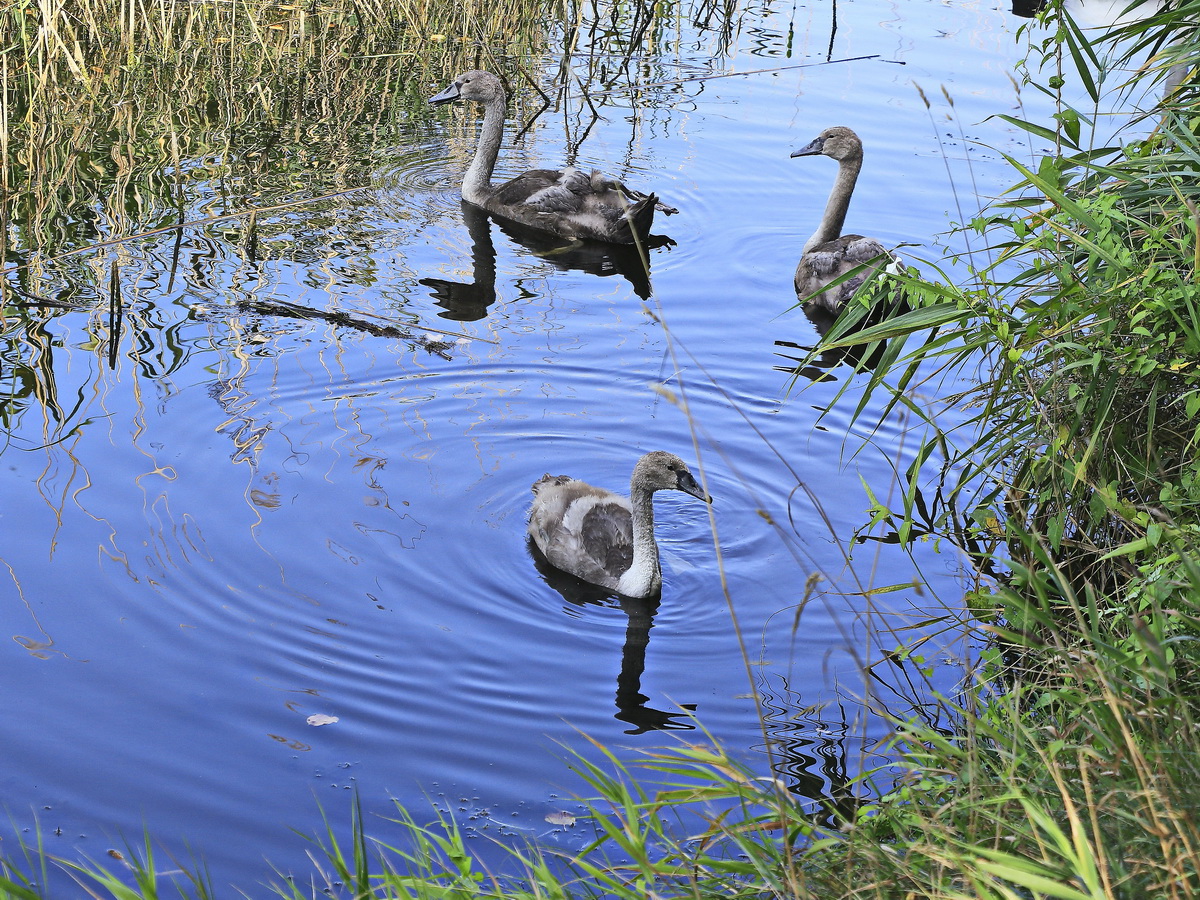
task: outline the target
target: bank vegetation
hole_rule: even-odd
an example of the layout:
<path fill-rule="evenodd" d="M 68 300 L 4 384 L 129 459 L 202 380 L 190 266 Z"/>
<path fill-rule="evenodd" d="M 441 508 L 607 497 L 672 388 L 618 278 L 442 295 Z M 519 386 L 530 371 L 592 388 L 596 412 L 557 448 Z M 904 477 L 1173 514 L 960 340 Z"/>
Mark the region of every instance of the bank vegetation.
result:
<path fill-rule="evenodd" d="M 381 842 L 357 817 L 351 842 L 323 834 L 316 875 L 303 885 L 281 879 L 276 891 L 284 897 L 465 898 L 972 898 L 1200 898 L 1200 472 L 1196 466 L 1200 391 L 1200 85 L 1189 62 L 1200 57 L 1200 0 L 1182 0 L 1099 36 L 1084 32 L 1055 6 L 1025 30 L 1031 50 L 1027 88 L 1051 95 L 1057 107 L 1051 122 L 1012 120 L 1043 151 L 1034 163 L 1012 158 L 1013 188 L 972 223 L 969 277 L 942 277 L 934 264 L 905 280 L 912 311 L 863 331 L 834 329 L 826 343 L 889 342 L 868 387 L 927 420 L 930 437 L 904 479 L 907 499 L 932 480 L 942 485 L 936 511 L 910 501 L 873 512 L 903 536 L 936 534 L 966 553 L 978 576 L 964 607 L 977 651 L 957 695 L 940 697 L 941 723 L 896 720 L 888 771 L 861 774 L 855 802 L 812 815 L 776 780 L 745 771 L 718 747 L 685 744 L 640 761 L 671 787 L 646 793 L 634 768 L 577 763 L 595 790 L 590 821 L 596 840 L 571 858 L 517 846 L 508 875 L 489 875 L 452 820 L 425 822 L 410 810 Z M 122 216 L 173 221 L 180 181 L 218 157 L 230 177 L 252 177 L 257 153 L 276 152 L 269 137 L 310 122 L 313 154 L 296 156 L 294 174 L 322 165 L 321 143 L 339 139 L 319 122 L 369 130 L 384 120 L 388 103 L 417 104 L 412 85 L 443 82 L 466 46 L 523 54 L 534 37 L 515 22 L 571 20 L 571 12 L 524 0 L 485 5 L 358 2 L 137 4 L 112 0 L 19 0 L 3 9 L 3 233 L 54 256 L 117 232 Z M 151 840 L 121 861 L 49 861 L 35 842 L 3 863 L 0 894 L 36 898 L 49 866 L 66 866 L 91 897 L 215 896 L 200 870 L 166 879 Z M 975 386 L 940 402 L 968 411 L 950 430 L 914 395 L 945 371 L 977 372 Z M 105 159 L 88 154 L 77 136 L 108 128 L 128 137 Z M 1114 95 L 1143 110 L 1104 140 Z M 238 129 L 205 130 L 227 104 L 236 104 Z M 175 103 L 143 87 L 168 76 L 181 84 Z M 364 171 L 323 172 L 323 189 L 363 178 Z M 421 79 L 397 77 L 397 53 L 429 73 Z M 33 264 L 9 245 L 8 263 Z"/>

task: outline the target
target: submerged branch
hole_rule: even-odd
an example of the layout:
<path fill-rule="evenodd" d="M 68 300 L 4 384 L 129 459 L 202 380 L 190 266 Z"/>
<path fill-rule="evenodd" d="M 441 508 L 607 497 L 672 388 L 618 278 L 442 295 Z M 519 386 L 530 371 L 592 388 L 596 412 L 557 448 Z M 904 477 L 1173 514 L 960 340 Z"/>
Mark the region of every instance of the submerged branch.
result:
<path fill-rule="evenodd" d="M 414 340 L 433 352 L 443 355 L 449 345 L 441 346 L 439 342 L 428 342 L 413 333 L 415 328 L 440 335 L 481 341 L 494 344 L 499 342 L 471 335 L 429 327 L 424 325 L 377 324 L 338 310 L 320 310 L 280 300 L 243 300 L 236 304 L 238 308 L 258 314 L 297 319 L 319 319 L 334 325 L 345 326 L 374 336 L 400 338 Z M 385 322 L 390 320 L 363 311 L 362 315 L 378 318 Z"/>

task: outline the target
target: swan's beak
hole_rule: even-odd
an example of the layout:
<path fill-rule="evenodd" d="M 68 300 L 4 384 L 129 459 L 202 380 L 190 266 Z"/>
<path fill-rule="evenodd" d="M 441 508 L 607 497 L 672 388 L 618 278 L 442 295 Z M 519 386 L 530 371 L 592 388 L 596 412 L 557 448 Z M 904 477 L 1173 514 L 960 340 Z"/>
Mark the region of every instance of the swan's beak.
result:
<path fill-rule="evenodd" d="M 789 157 L 793 158 L 812 155 L 821 155 L 823 151 L 824 138 L 818 137 L 802 148 L 791 153 Z"/>
<path fill-rule="evenodd" d="M 448 103 L 460 99 L 461 85 L 456 81 L 437 94 L 429 98 L 428 102 L 434 105 Z"/>
<path fill-rule="evenodd" d="M 711 504 L 713 500 L 711 496 L 707 495 L 690 472 L 684 471 L 680 471 L 677 477 L 677 488 L 682 491 L 700 499 L 707 503 Z"/>

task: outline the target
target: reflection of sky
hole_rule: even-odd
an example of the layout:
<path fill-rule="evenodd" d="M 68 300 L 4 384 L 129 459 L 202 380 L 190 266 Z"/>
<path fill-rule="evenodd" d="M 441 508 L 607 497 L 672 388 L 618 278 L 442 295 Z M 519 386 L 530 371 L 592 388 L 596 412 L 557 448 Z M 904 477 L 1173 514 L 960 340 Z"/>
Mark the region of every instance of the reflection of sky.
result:
<path fill-rule="evenodd" d="M 577 159 L 657 191 L 681 212 L 656 224 L 676 242 L 651 252 L 651 305 L 645 306 L 626 277 L 597 277 L 552 248 L 531 248 L 490 227 L 493 293 L 475 318 L 447 319 L 424 279 L 477 284 L 479 258 L 455 191 L 478 121 L 469 111 L 395 128 L 370 191 L 261 217 L 251 260 L 245 223 L 146 240 L 120 249 L 126 309 L 117 369 L 107 368 L 107 292 L 82 290 L 81 308 L 5 338 L 11 430 L 0 544 L 9 650 L 0 660 L 12 707 L 3 787 L 18 824 L 35 807 L 54 853 L 101 852 L 146 827 L 175 849 L 186 839 L 209 860 L 219 883 L 266 880 L 263 856 L 305 872 L 304 845 L 287 830 L 319 831 L 319 805 L 337 822 L 355 789 L 373 816 L 397 797 L 422 816 L 427 796 L 532 836 L 553 831 L 543 818 L 583 786 L 561 760 L 577 729 L 622 749 L 665 742 L 646 721 L 681 722 L 685 708 L 753 765 L 763 764 L 751 684 L 767 694 L 784 769 L 806 796 L 856 770 L 885 727 L 852 701 L 865 696 L 893 711 L 922 686 L 882 656 L 962 594 L 953 555 L 920 545 L 916 565 L 883 532 L 853 544 L 850 533 L 866 519 L 865 477 L 882 502 L 900 505 L 894 474 L 915 459 L 921 436 L 896 414 L 874 428 L 831 402 L 848 375 L 788 392 L 774 341 L 812 341 L 811 324 L 790 307 L 792 270 L 834 177 L 831 160 L 789 160 L 789 153 L 831 123 L 854 126 L 869 149 L 848 225 L 930 257 L 952 221 L 971 215 L 1010 181 L 998 151 L 1025 153 L 1019 132 L 989 115 L 1021 109 L 1008 75 L 1019 57 L 1003 12 L 969 5 L 842 3 L 832 49 L 828 9 L 760 8 L 728 34 L 682 29 L 648 65 L 653 79 L 819 63 L 607 97 L 598 120 L 578 97 L 544 114 L 519 146 L 506 142 L 501 168 L 554 164 L 576 143 Z M 539 575 L 525 548 L 524 517 L 534 479 L 560 470 L 620 490 L 638 453 L 660 447 L 697 459 L 682 402 L 694 420 L 725 571 L 722 586 L 708 518 L 685 498 L 660 497 L 656 506 L 666 583 L 652 622 L 612 603 L 573 603 Z M 954 687 L 954 631 L 926 646 L 939 689 Z M 412 330 L 412 338 L 381 337 L 330 316 L 339 312 Z M 111 259 L 79 257 L 72 278 L 104 285 Z M 783 709 L 837 700 L 842 707 L 789 725 Z M 280 312 L 286 302 L 327 314 L 310 320 Z M 731 605 L 751 659 L 748 668 L 729 618 Z M 934 402 L 942 386 L 930 383 L 917 402 Z M 196 207 L 216 203 L 212 184 Z M 339 718 L 316 729 L 312 714 Z"/>
<path fill-rule="evenodd" d="M 1090 27 L 1105 27 L 1120 23 L 1125 24 L 1145 18 L 1156 13 L 1162 5 L 1158 0 L 1144 0 L 1136 9 L 1130 10 L 1132 4 L 1131 0 L 1070 0 L 1064 5 L 1070 14 L 1081 24 Z"/>

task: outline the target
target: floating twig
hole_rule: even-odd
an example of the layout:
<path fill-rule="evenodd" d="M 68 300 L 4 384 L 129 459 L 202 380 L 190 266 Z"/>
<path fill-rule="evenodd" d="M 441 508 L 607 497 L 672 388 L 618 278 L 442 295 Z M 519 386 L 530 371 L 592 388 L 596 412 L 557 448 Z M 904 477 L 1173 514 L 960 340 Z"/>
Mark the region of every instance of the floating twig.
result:
<path fill-rule="evenodd" d="M 462 338 L 479 341 L 495 345 L 499 345 L 499 341 L 484 338 L 474 335 L 435 328 L 422 324 L 418 324 L 410 327 L 417 327 L 430 332 L 443 335 Z M 393 320 L 381 315 L 362 310 L 358 310 L 356 314 L 368 317 L 391 323 Z"/>
<path fill-rule="evenodd" d="M 114 259 L 111 264 L 110 279 L 109 323 L 108 336 L 109 340 L 108 353 L 108 362 L 110 370 L 115 369 L 122 327 L 122 306 L 121 291 L 118 262 Z"/>
<path fill-rule="evenodd" d="M 633 84 L 600 91 L 588 92 L 591 96 L 599 96 L 616 93 L 631 93 L 653 88 L 733 77 L 777 72 L 849 62 L 879 59 L 881 54 L 874 54 L 864 56 L 790 65 L 733 72 L 709 74 L 642 84 Z M 894 64 L 905 65 L 905 61 L 885 60 Z"/>

